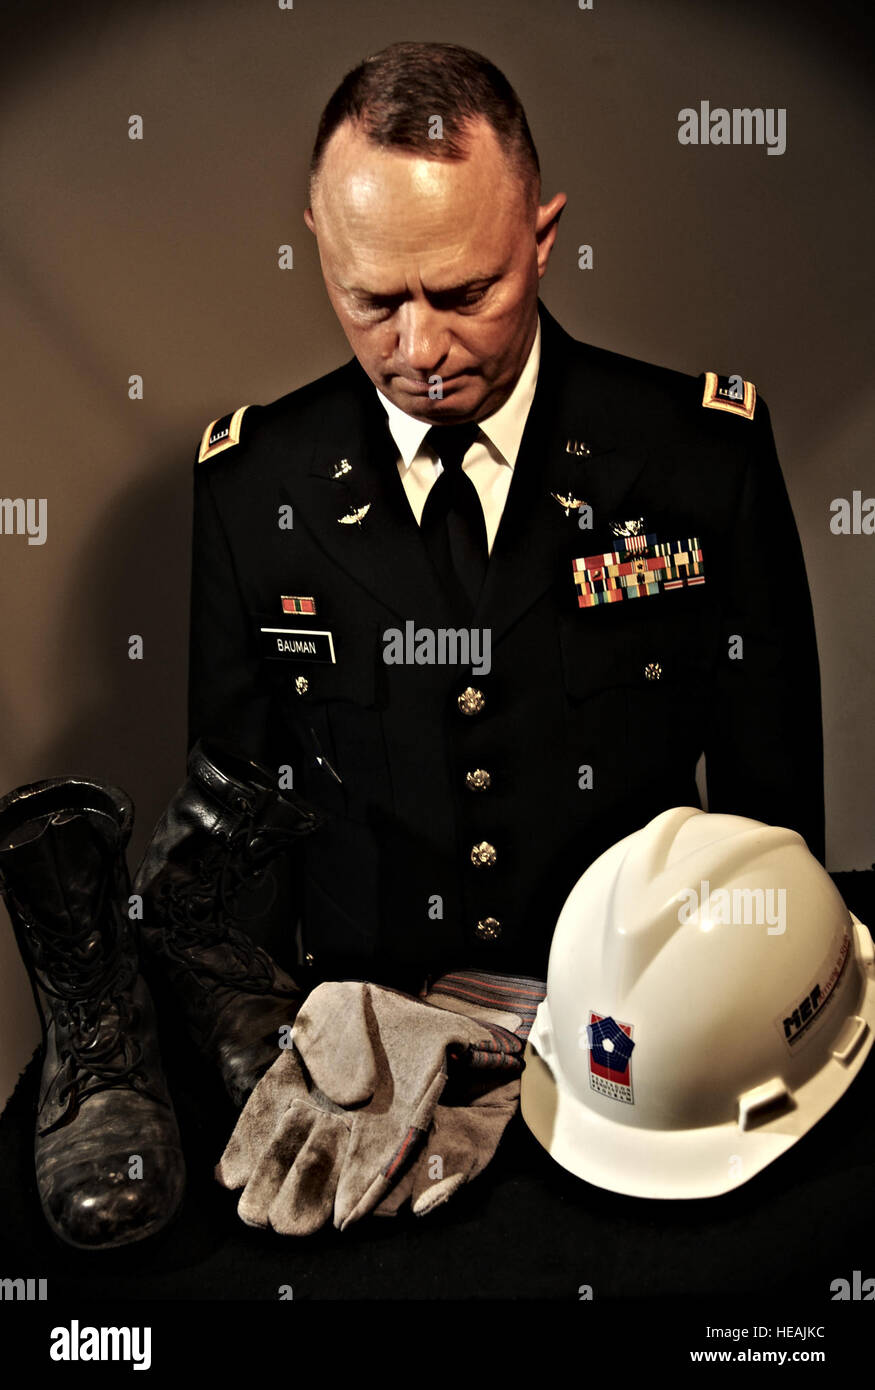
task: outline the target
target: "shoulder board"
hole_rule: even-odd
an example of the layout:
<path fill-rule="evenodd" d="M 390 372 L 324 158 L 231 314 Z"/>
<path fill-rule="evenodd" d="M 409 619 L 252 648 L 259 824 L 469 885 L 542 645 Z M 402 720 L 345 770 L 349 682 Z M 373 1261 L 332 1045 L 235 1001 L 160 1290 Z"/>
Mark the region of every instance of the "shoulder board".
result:
<path fill-rule="evenodd" d="M 702 401 L 702 407 L 726 411 L 753 421 L 756 402 L 756 389 L 753 383 L 745 380 L 736 375 L 724 377 L 708 370 L 705 374 L 705 383 Z"/>
<path fill-rule="evenodd" d="M 247 405 L 239 408 L 234 412 L 212 422 L 204 432 L 199 449 L 197 462 L 201 463 L 238 444 L 240 439 L 242 421 L 245 411 L 251 407 Z"/>

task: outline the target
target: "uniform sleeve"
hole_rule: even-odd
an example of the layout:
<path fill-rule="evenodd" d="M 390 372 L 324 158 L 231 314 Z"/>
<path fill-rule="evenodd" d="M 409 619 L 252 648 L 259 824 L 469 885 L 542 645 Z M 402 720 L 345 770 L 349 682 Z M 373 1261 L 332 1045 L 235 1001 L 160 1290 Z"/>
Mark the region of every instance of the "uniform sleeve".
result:
<path fill-rule="evenodd" d="M 257 652 L 253 648 L 249 619 L 236 574 L 231 548 L 214 497 L 209 465 L 195 464 L 191 572 L 188 714 L 188 748 L 205 734 L 228 739 L 260 762 L 267 756 L 266 733 L 270 695 L 265 687 Z"/>
<path fill-rule="evenodd" d="M 725 644 L 719 661 L 713 712 L 705 751 L 709 811 L 749 816 L 768 823 L 788 826 L 802 834 L 813 854 L 824 863 L 824 791 L 820 680 L 813 613 L 801 545 L 776 452 L 768 411 L 763 400 L 758 401 L 754 436 L 732 534 L 727 547 L 728 579 L 723 615 Z M 735 637 L 742 639 L 741 659 L 731 659 L 729 653 Z"/>

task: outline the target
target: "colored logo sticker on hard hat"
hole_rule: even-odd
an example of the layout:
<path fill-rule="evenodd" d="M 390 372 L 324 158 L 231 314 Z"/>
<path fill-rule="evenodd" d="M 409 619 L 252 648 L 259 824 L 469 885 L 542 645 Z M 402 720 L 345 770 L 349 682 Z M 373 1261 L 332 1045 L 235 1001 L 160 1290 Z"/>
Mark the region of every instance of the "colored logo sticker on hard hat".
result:
<path fill-rule="evenodd" d="M 618 1022 L 612 1016 L 605 1016 L 590 1010 L 586 1032 L 589 1048 L 590 1087 L 599 1094 L 624 1103 L 634 1104 L 631 1075 L 631 1057 L 635 1044 L 631 1037 L 632 1025 Z"/>
<path fill-rule="evenodd" d="M 804 994 L 796 1000 L 776 1022 L 786 1043 L 791 1051 L 795 1050 L 800 1041 L 809 1037 L 816 1031 L 847 965 L 851 949 L 851 937 L 844 928 L 840 928 L 837 939 L 833 943 L 823 966 Z"/>

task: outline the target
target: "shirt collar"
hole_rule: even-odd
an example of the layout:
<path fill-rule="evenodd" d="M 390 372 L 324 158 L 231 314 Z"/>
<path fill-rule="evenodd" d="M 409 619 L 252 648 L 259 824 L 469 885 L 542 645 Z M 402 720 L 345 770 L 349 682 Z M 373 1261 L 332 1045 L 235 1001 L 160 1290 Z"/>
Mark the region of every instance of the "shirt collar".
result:
<path fill-rule="evenodd" d="M 539 315 L 534 339 L 529 355 L 509 397 L 492 415 L 478 422 L 480 428 L 506 464 L 514 468 L 526 421 L 535 392 L 540 361 L 541 327 Z M 430 425 L 407 414 L 375 387 L 377 395 L 387 414 L 390 431 L 400 452 L 405 468 L 409 467 L 419 451 Z"/>

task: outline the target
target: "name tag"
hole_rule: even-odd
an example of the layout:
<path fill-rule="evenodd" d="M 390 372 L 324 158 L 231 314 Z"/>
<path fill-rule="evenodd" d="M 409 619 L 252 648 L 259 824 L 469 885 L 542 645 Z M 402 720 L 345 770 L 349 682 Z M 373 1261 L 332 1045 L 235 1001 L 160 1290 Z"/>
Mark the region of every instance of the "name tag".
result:
<path fill-rule="evenodd" d="M 293 660 L 299 663 L 309 661 L 336 664 L 333 637 L 331 631 L 262 626 L 259 629 L 261 656 L 266 659 L 283 660 Z"/>

